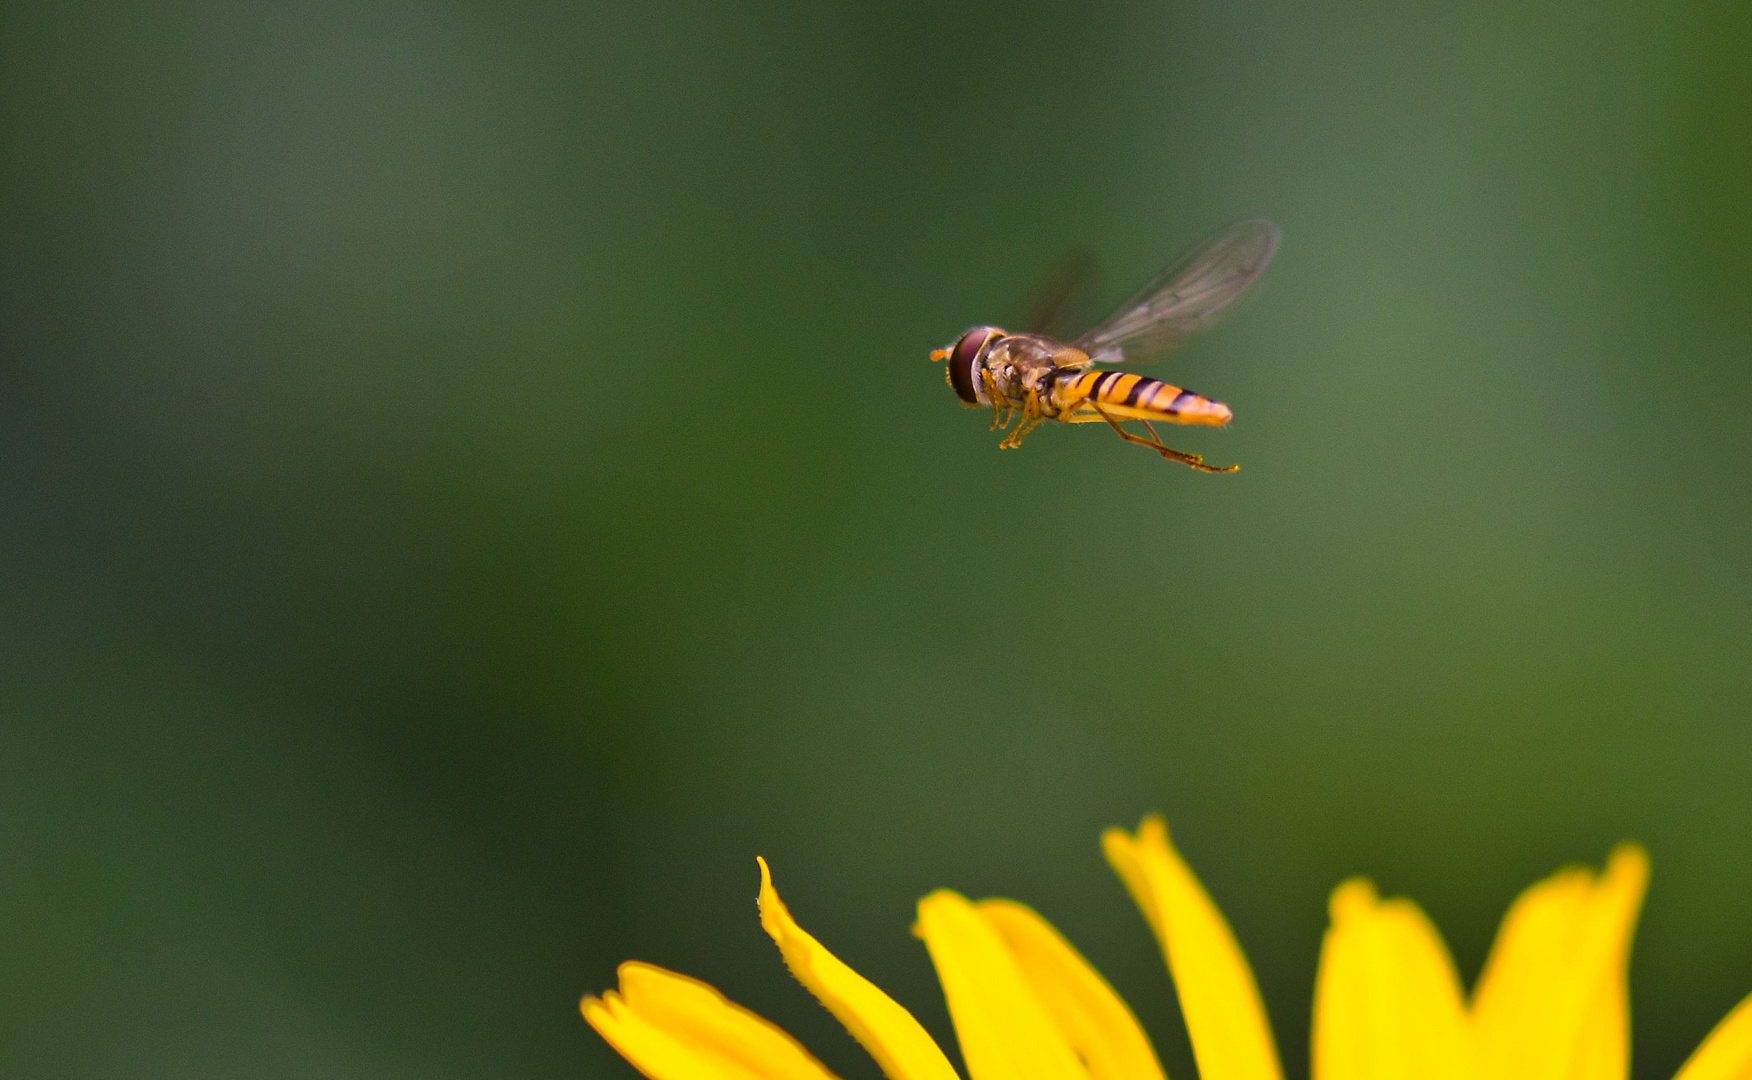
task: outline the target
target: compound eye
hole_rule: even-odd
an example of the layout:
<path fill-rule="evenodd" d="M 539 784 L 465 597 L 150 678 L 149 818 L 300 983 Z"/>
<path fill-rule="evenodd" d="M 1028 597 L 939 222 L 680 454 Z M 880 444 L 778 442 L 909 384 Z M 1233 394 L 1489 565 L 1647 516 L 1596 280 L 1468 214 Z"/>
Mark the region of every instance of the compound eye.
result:
<path fill-rule="evenodd" d="M 954 347 L 948 362 L 948 370 L 952 386 L 959 397 L 968 404 L 980 404 L 976 367 L 985 346 L 991 339 L 1002 334 L 994 327 L 975 327 L 964 334 Z"/>

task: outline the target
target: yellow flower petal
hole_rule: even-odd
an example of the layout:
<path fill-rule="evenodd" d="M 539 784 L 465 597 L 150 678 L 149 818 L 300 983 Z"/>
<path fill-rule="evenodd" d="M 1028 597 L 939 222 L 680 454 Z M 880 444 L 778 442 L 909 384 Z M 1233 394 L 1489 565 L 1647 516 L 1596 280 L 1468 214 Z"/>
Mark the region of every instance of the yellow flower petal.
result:
<path fill-rule="evenodd" d="M 1329 903 L 1331 922 L 1323 943 L 1315 993 L 1312 1068 L 1313 1080 L 1470 1080 L 1473 1066 L 1470 1029 L 1460 983 L 1451 957 L 1434 926 L 1415 904 L 1402 898 L 1380 901 L 1371 883 L 1354 878 L 1336 888 Z"/>
<path fill-rule="evenodd" d="M 1602 875 L 1579 867 L 1566 868 L 1525 890 L 1506 914 L 1474 994 L 1472 1010 L 1481 1066 L 1488 1075 L 1527 1080 L 1625 1080 L 1628 1068 L 1628 962 L 1631 938 L 1647 883 L 1648 858 L 1639 845 L 1621 844 L 1612 852 Z"/>
<path fill-rule="evenodd" d="M 759 899 L 761 924 L 778 946 L 789 970 L 848 1030 L 873 1058 L 889 1080 L 958 1080 L 957 1075 L 937 1044 L 909 1012 L 833 955 L 795 922 L 772 885 L 770 872 L 763 858 L 759 860 L 762 881 Z"/>
<path fill-rule="evenodd" d="M 652 1080 L 835 1080 L 834 1075 L 785 1032 L 754 1013 L 734 1003 L 706 983 L 651 965 L 628 961 L 619 967 L 619 992 L 606 990 L 601 999 L 586 997 L 580 1004 L 585 1019 L 617 1050 Z"/>
<path fill-rule="evenodd" d="M 1033 993 L 1000 933 L 960 894 L 940 889 L 919 901 L 916 933 L 924 940 L 935 966 L 953 1021 L 971 1080 L 1090 1080 L 1065 1035 Z"/>
<path fill-rule="evenodd" d="M 653 1080 L 760 1080 L 757 1076 L 724 1059 L 715 1057 L 676 1038 L 642 1018 L 629 1008 L 615 991 L 609 989 L 601 998 L 585 997 L 581 1003 L 582 1015 L 595 1030 L 642 1073 Z"/>
<path fill-rule="evenodd" d="M 1752 1080 L 1752 994 L 1738 1004 L 1712 1031 L 1676 1075 L 1675 1080 Z"/>
<path fill-rule="evenodd" d="M 1101 975 L 1042 917 L 1022 904 L 1006 900 L 984 900 L 975 905 L 978 912 L 1002 937 L 1033 995 L 1048 1012 L 1087 1068 L 1090 1080 L 1167 1080 L 1147 1037 L 1131 1011 Z"/>
<path fill-rule="evenodd" d="M 1144 818 L 1135 837 L 1120 829 L 1107 829 L 1102 838 L 1104 852 L 1149 922 L 1161 946 L 1174 980 L 1202 1080 L 1281 1080 L 1282 1074 L 1268 1021 L 1252 972 L 1226 921 L 1194 875 L 1169 844 L 1165 820 L 1154 815 Z"/>

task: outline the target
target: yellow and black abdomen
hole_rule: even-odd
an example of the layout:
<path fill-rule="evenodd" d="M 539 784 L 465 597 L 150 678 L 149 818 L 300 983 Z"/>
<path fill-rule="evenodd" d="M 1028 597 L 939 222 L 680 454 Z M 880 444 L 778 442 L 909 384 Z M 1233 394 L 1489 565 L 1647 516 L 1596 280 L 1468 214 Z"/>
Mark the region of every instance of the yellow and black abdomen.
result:
<path fill-rule="evenodd" d="M 1080 372 L 1065 372 L 1058 377 L 1054 389 L 1055 404 L 1059 409 L 1058 419 L 1069 422 L 1100 422 L 1104 417 L 1113 419 L 1158 420 L 1180 424 L 1219 426 L 1227 423 L 1233 415 L 1226 405 L 1176 386 L 1129 372 L 1113 370 L 1093 370 Z"/>

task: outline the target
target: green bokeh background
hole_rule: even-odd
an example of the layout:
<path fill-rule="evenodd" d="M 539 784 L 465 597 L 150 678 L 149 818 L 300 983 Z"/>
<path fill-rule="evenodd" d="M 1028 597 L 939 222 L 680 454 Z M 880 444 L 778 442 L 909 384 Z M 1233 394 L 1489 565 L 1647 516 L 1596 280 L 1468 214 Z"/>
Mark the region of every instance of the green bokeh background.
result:
<path fill-rule="evenodd" d="M 1303 1077 L 1313 972 L 1329 887 L 1359 871 L 1427 906 L 1472 978 L 1503 907 L 1527 881 L 1633 836 L 1650 846 L 1655 875 L 1632 971 L 1636 1077 L 1661 1080 L 1752 982 L 1752 303 L 1752 17 L 1743 3 L 1484 4 L 1179 0 L 1115 5 L 287 2 L 4 5 L 0 42 L 0 1073 L 38 1077 L 633 1077 L 574 1012 L 630 956 L 696 973 L 796 1032 L 849 1080 L 877 1072 L 784 970 L 754 921 L 755 853 L 767 855 L 803 923 L 950 1039 L 925 953 L 907 934 L 913 900 L 934 886 L 1025 898 L 1058 923 L 1138 1008 L 1176 1080 L 1196 1075 L 1159 957 L 1096 849 L 1098 829 L 1162 809 L 1256 963 L 1292 1079 Z M 1042 430 L 1008 453 L 924 358 L 971 322 L 1002 319 L 1063 251 L 1092 247 L 1112 304 L 1196 237 L 1250 215 L 1282 224 L 1280 255 L 1238 317 L 1161 370 L 1234 406 L 1234 426 L 1176 440 L 1244 470 L 1201 477 L 1087 428 Z"/>

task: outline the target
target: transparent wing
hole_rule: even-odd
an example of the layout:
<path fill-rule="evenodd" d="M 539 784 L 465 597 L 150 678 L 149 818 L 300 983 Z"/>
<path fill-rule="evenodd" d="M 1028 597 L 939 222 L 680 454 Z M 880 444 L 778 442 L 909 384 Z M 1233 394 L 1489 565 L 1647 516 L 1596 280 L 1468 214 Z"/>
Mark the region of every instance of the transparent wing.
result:
<path fill-rule="evenodd" d="M 1166 351 L 1213 324 L 1220 313 L 1248 289 L 1270 261 L 1279 241 L 1280 229 L 1267 219 L 1252 219 L 1233 225 L 1181 257 L 1112 315 L 1073 343 L 1100 363 L 1134 362 Z"/>
<path fill-rule="evenodd" d="M 1093 322 L 1097 313 L 1093 308 L 1097 300 L 1094 287 L 1097 274 L 1097 258 L 1088 248 L 1078 248 L 1063 254 L 1035 284 L 1014 323 L 1024 331 L 1066 341 Z"/>

